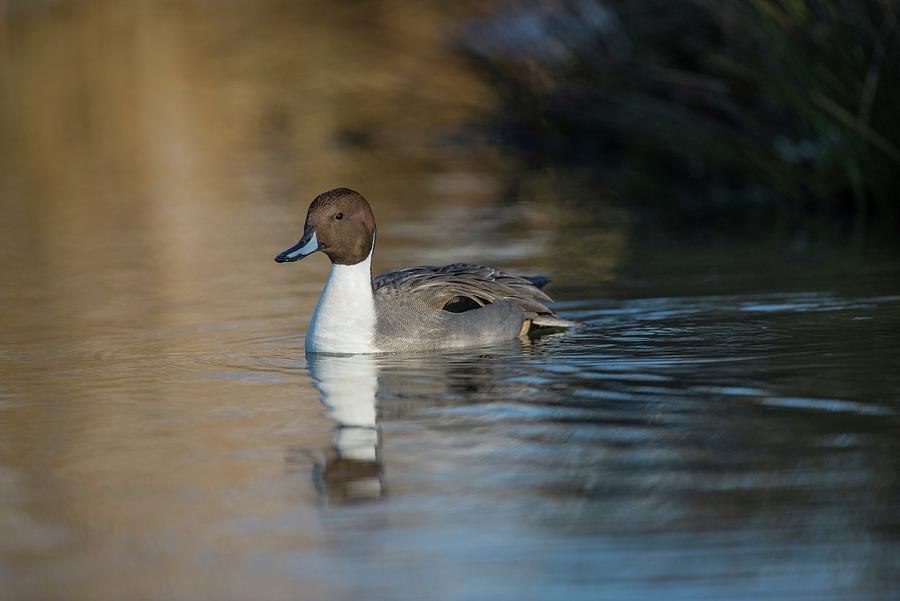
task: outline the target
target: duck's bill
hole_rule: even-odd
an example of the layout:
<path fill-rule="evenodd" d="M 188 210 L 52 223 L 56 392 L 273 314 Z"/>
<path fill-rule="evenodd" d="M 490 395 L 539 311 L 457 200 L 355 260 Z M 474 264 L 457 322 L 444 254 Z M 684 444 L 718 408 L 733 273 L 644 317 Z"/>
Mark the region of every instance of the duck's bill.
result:
<path fill-rule="evenodd" d="M 298 243 L 276 256 L 275 261 L 279 263 L 296 261 L 317 251 L 321 248 L 317 239 L 315 229 L 308 229 Z"/>

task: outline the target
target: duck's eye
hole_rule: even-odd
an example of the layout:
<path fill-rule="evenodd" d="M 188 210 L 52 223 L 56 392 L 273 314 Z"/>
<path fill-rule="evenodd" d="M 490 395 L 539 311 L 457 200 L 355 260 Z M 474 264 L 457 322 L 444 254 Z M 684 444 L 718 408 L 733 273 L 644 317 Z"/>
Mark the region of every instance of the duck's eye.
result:
<path fill-rule="evenodd" d="M 342 218 L 343 220 L 343 213 L 340 213 L 340 212 L 335 215 L 335 219 L 341 220 Z"/>

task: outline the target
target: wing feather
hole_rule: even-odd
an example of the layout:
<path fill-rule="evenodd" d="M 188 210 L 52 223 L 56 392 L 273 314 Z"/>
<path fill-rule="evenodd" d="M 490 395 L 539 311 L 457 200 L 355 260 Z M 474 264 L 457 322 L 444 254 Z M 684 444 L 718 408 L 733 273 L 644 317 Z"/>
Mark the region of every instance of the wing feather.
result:
<path fill-rule="evenodd" d="M 440 267 L 432 266 L 412 267 L 379 275 L 373 279 L 373 286 L 378 294 L 396 295 L 437 309 L 459 297 L 467 297 L 482 307 L 499 299 L 505 299 L 519 306 L 528 315 L 554 315 L 546 305 L 553 300 L 540 288 L 550 280 L 539 276 L 529 277 L 513 275 L 488 267 L 472 264 L 457 263 Z"/>

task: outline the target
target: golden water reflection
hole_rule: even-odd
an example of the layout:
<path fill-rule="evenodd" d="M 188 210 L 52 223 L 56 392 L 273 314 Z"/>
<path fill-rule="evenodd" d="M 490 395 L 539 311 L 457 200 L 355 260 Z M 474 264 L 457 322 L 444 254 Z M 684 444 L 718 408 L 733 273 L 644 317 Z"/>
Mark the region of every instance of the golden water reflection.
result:
<path fill-rule="evenodd" d="M 705 245 L 655 256 L 630 212 L 570 174 L 524 168 L 460 135 L 493 101 L 447 44 L 457 26 L 482 3 L 404 2 L 86 2 L 0 2 L 0 446 L 0 599 L 265 599 L 484 596 L 485 591 L 540 591 L 542 598 L 593 598 L 603 585 L 613 598 L 627 585 L 656 599 L 672 585 L 748 587 L 758 563 L 781 574 L 781 590 L 828 588 L 821 565 L 842 566 L 859 587 L 883 574 L 886 511 L 898 495 L 884 474 L 893 473 L 893 419 L 896 311 L 881 271 L 866 288 L 842 279 L 847 302 L 827 291 L 773 300 L 727 296 L 743 286 L 759 291 L 807 289 L 797 271 L 773 277 L 777 262 L 722 243 L 715 250 L 740 260 L 731 274 Z M 272 262 L 274 254 L 297 239 L 307 201 L 334 186 L 356 187 L 372 201 L 380 228 L 375 270 L 453 261 L 479 261 L 520 272 L 549 274 L 561 310 L 589 325 L 578 333 L 534 345 L 429 359 L 304 358 L 303 334 L 328 269 L 322 255 L 285 267 Z M 634 280 L 647 301 L 611 302 L 606 293 Z M 784 515 L 811 552 L 789 546 L 779 532 Z M 723 555 L 730 534 L 753 542 Z M 764 403 L 810 404 L 807 412 Z M 685 547 L 699 554 L 694 564 L 681 557 Z M 840 513 L 848 497 L 859 513 Z M 679 294 L 720 296 L 679 301 Z M 822 406 L 829 393 L 845 403 Z"/>
<path fill-rule="evenodd" d="M 512 267 L 548 270 L 547 247 L 555 244 L 558 212 L 534 196 L 512 205 L 501 156 L 458 146 L 452 137 L 492 101 L 478 80 L 465 70 L 447 44 L 460 12 L 473 9 L 444 3 L 357 2 L 341 7 L 325 1 L 232 3 L 80 1 L 0 4 L 0 304 L 0 547 L 3 575 L 0 597 L 49 598 L 74 594 L 80 598 L 295 598 L 299 587 L 310 598 L 319 590 L 314 574 L 292 577 L 278 561 L 242 576 L 257 553 L 328 548 L 330 537 L 312 512 L 320 497 L 308 478 L 285 478 L 291 449 L 330 449 L 333 427 L 303 369 L 302 333 L 327 270 L 321 256 L 284 270 L 270 260 L 279 247 L 296 238 L 308 200 L 330 186 L 355 186 L 374 202 L 380 230 L 376 269 L 474 258 Z M 621 247 L 621 234 L 611 234 L 611 248 Z"/>

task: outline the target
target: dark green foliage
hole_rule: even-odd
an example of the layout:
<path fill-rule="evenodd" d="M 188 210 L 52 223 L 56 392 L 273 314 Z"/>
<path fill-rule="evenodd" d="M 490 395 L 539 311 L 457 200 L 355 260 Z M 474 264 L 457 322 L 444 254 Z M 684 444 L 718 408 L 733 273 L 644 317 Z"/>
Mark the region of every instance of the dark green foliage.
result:
<path fill-rule="evenodd" d="M 538 161 L 588 163 L 611 184 L 631 197 L 702 208 L 778 204 L 799 214 L 841 218 L 860 228 L 872 224 L 891 229 L 900 223 L 900 36 L 896 31 L 900 5 L 896 0 L 755 0 L 747 1 L 586 0 L 548 7 L 547 2 L 520 6 L 469 30 L 462 47 L 498 93 L 501 103 L 493 122 L 504 138 Z"/>

